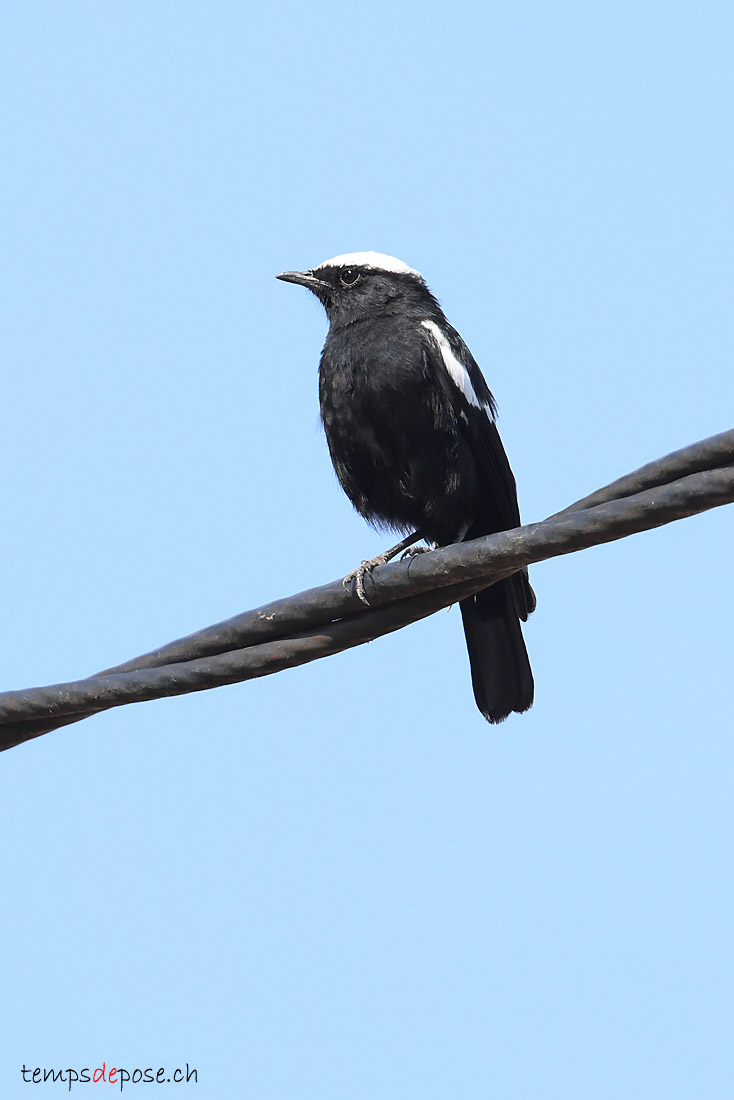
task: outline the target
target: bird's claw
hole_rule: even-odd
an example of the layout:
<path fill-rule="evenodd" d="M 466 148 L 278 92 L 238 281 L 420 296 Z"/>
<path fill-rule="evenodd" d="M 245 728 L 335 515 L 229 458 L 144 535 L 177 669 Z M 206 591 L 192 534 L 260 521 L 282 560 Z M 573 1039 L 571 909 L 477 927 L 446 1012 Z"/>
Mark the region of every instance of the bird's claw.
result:
<path fill-rule="evenodd" d="M 355 590 L 358 597 L 363 604 L 368 607 L 370 606 L 369 600 L 366 595 L 364 581 L 367 574 L 371 577 L 374 570 L 378 565 L 386 564 L 387 559 L 382 555 L 375 558 L 367 560 L 363 560 L 360 565 L 345 576 L 343 580 L 343 587 L 348 590 L 354 581 L 355 586 Z"/>
<path fill-rule="evenodd" d="M 433 547 L 422 545 L 412 546 L 406 549 L 402 554 L 400 560 L 402 561 L 431 551 Z"/>
<path fill-rule="evenodd" d="M 354 581 L 357 596 L 365 606 L 371 606 L 366 595 L 364 582 L 367 575 L 371 577 L 375 568 L 388 563 L 400 547 L 396 547 L 374 558 L 362 561 L 360 565 L 345 576 L 343 580 L 343 587 L 348 590 Z M 410 546 L 401 556 L 401 560 L 430 551 L 433 547 L 425 546 Z"/>

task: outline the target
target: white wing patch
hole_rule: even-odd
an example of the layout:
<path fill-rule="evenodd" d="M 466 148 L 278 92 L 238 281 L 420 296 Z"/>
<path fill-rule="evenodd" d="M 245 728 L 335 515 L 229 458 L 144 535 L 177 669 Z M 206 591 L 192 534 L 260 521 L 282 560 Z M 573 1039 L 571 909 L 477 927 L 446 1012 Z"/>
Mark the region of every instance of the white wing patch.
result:
<path fill-rule="evenodd" d="M 469 374 L 466 368 L 454 354 L 447 339 L 437 324 L 430 320 L 422 320 L 421 325 L 428 330 L 435 341 L 441 354 L 442 359 L 450 377 L 469 403 L 485 411 L 490 420 L 493 420 L 492 410 L 488 403 L 479 400 L 473 388 Z M 466 420 L 465 414 L 462 414 Z"/>
<path fill-rule="evenodd" d="M 409 274 L 421 278 L 420 273 L 395 257 L 372 251 L 366 251 L 340 255 L 321 263 L 314 270 L 330 266 L 337 267 L 344 266 L 367 267 L 372 269 L 401 274 Z"/>

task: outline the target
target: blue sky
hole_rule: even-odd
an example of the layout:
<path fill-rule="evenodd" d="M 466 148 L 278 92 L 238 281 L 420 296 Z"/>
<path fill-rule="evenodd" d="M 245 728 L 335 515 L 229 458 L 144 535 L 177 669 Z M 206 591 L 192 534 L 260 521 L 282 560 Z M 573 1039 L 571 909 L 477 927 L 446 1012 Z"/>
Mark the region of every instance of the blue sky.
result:
<path fill-rule="evenodd" d="M 0 45 L 4 118 L 2 335 L 6 408 L 0 446 L 5 523 L 3 688 L 75 679 L 252 606 L 334 579 L 385 545 L 340 495 L 318 425 L 316 370 L 327 322 L 316 300 L 273 276 L 349 250 L 385 250 L 422 271 L 479 361 L 495 394 L 526 520 L 537 520 L 652 458 L 732 426 L 732 15 L 728 4 L 282 4 L 266 9 L 225 2 L 28 3 L 6 10 Z M 533 712 L 491 729 L 475 711 L 457 610 L 336 658 L 249 684 L 117 710 L 2 755 L 4 1002 L 0 1093 L 25 1096 L 20 1067 L 197 1067 L 198 1085 L 167 1086 L 199 1097 L 322 1100 L 650 1098 L 731 1096 L 732 928 L 731 510 L 722 510 L 532 569 L 539 605 L 526 633 L 538 689 Z"/>

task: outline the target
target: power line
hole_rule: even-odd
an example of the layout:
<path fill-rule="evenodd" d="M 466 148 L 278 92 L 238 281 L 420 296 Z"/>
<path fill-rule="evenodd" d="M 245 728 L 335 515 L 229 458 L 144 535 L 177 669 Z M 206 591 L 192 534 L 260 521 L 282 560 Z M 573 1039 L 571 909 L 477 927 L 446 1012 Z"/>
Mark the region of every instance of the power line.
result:
<path fill-rule="evenodd" d="M 734 429 L 705 440 L 652 462 L 541 522 L 449 547 L 377 569 L 367 585 L 371 606 L 368 610 L 339 580 L 251 610 L 84 680 L 0 694 L 0 751 L 112 707 L 198 691 L 268 675 L 348 649 L 398 629 L 451 604 L 528 565 L 629 536 L 734 501 Z"/>

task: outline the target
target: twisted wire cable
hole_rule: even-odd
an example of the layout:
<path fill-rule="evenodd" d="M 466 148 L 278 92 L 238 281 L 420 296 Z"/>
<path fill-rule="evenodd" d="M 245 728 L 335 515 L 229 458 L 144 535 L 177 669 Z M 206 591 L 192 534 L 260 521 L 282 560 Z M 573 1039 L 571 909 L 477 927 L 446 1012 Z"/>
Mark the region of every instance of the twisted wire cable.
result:
<path fill-rule="evenodd" d="M 112 707 L 212 688 L 267 675 L 357 646 L 419 620 L 531 564 L 615 540 L 734 502 L 734 430 L 716 435 L 644 466 L 542 521 L 378 568 L 368 583 L 369 610 L 338 580 L 241 614 L 81 681 L 0 693 L 0 751 Z"/>

